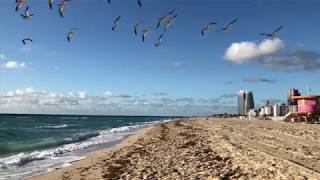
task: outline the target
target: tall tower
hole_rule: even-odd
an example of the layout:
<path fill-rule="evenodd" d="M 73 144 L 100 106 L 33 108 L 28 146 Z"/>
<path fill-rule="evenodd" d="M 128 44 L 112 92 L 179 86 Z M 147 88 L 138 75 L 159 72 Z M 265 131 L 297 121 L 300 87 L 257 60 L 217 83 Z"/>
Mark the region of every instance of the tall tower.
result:
<path fill-rule="evenodd" d="M 254 102 L 253 93 L 250 91 L 244 90 L 240 90 L 238 96 L 238 114 L 241 115 L 246 115 L 250 109 L 254 109 Z"/>
<path fill-rule="evenodd" d="M 250 90 L 248 93 L 247 91 L 247 99 L 246 110 L 246 114 L 250 109 L 254 109 L 254 99 L 253 94 Z"/>
<path fill-rule="evenodd" d="M 289 89 L 288 92 L 288 112 L 295 112 L 297 111 L 297 107 L 298 103 L 297 100 L 291 98 L 291 96 L 299 96 L 301 95 L 298 90 L 299 89 L 291 88 L 293 89 Z"/>
<path fill-rule="evenodd" d="M 240 115 L 244 115 L 245 113 L 244 109 L 245 105 L 246 94 L 244 90 L 240 90 L 238 96 L 238 114 Z"/>

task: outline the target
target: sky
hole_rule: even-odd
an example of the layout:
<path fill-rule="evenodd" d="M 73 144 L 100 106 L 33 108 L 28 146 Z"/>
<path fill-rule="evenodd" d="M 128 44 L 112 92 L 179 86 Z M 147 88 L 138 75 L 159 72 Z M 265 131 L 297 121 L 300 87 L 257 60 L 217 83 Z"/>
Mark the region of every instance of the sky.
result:
<path fill-rule="evenodd" d="M 53 10 L 49 9 L 47 1 L 37 0 L 27 0 L 19 12 L 15 12 L 15 1 L 3 0 L 0 4 L 0 113 L 98 114 L 109 115 L 205 115 L 225 112 L 236 113 L 236 94 L 242 89 L 253 91 L 256 107 L 264 104 L 265 99 L 271 99 L 276 103 L 285 101 L 288 88 L 298 88 L 304 95 L 308 86 L 312 89 L 311 94 L 320 94 L 320 81 L 318 77 L 320 66 L 319 32 L 320 28 L 318 24 L 320 1 L 316 0 L 192 0 L 144 0 L 141 9 L 134 0 L 112 0 L 111 6 L 104 0 L 72 0 L 66 4 L 63 19 L 58 14 L 58 2 L 54 2 Z M 163 27 L 156 29 L 157 19 L 175 8 L 178 15 L 175 21 L 164 34 L 162 44 L 156 49 L 154 45 L 157 38 L 163 31 Z M 28 4 L 34 16 L 31 20 L 23 20 L 20 15 Z M 269 33 L 280 26 L 284 26 L 274 39 L 265 39 L 260 33 Z M 205 36 L 201 37 L 201 30 L 208 22 L 217 22 Z M 235 18 L 239 19 L 227 33 L 218 30 Z M 111 30 L 114 18 L 121 15 L 120 26 L 115 32 Z M 151 27 L 152 31 L 142 43 L 141 32 L 144 27 Z M 137 37 L 133 34 L 133 24 L 144 21 Z M 71 42 L 67 43 L 66 36 L 71 28 L 77 28 Z M 26 37 L 32 38 L 33 42 L 23 46 L 20 40 Z"/>

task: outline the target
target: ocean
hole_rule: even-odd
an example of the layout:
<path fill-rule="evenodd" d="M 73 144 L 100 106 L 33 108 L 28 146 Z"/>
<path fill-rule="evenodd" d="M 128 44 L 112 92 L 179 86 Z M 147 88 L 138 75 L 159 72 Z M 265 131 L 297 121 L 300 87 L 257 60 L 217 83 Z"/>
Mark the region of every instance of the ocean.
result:
<path fill-rule="evenodd" d="M 118 142 L 127 136 L 134 133 L 141 128 L 165 121 L 169 121 L 169 117 L 121 116 L 88 116 L 54 115 L 0 115 L 0 179 L 18 179 L 35 175 L 54 170 L 56 168 L 70 165 L 70 162 L 83 159 L 84 152 L 106 147 Z"/>

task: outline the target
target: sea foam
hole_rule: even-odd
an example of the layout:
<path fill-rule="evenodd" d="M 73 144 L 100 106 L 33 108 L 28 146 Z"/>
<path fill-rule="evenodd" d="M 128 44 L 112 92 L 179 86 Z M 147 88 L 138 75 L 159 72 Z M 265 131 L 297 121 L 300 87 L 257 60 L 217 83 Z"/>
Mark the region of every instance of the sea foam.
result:
<path fill-rule="evenodd" d="M 74 137 L 66 138 L 60 143 L 61 145 L 56 148 L 49 149 L 40 151 L 36 151 L 28 153 L 21 153 L 13 155 L 8 157 L 0 158 L 0 179 L 4 178 L 17 179 L 28 176 L 40 174 L 65 165 L 71 162 L 84 158 L 79 156 L 75 153 L 97 145 L 115 141 L 120 140 L 129 135 L 135 133 L 137 129 L 149 126 L 153 124 L 170 121 L 169 119 L 164 121 L 157 121 L 132 124 L 125 126 L 103 130 L 98 132 L 84 133 L 78 135 Z M 50 126 L 50 128 L 65 128 L 64 124 L 57 126 Z M 44 128 L 49 128 L 47 127 L 41 127 Z"/>

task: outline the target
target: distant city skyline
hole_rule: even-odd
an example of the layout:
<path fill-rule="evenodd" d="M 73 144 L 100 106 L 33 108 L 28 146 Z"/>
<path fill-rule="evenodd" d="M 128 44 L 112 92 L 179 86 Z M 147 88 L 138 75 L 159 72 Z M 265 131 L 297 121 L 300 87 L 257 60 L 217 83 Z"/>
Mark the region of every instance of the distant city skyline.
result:
<path fill-rule="evenodd" d="M 164 1 L 160 0 L 144 1 L 142 9 L 134 2 L 127 0 L 113 1 L 110 6 L 105 0 L 88 0 L 71 1 L 65 6 L 63 19 L 58 13 L 57 2 L 50 11 L 47 1 L 27 0 L 25 5 L 15 13 L 15 3 L 10 1 L 0 3 L 0 19 L 2 23 L 0 33 L 0 113 L 104 114 L 109 115 L 206 115 L 226 112 L 237 113 L 237 92 L 242 89 L 248 89 L 254 93 L 256 106 L 263 104 L 266 99 L 272 99 L 276 102 L 287 102 L 287 89 L 298 88 L 303 95 L 309 91 L 307 87 L 312 89 L 311 94 L 320 94 L 320 81 L 317 76 L 320 69 L 320 50 L 318 45 L 320 28 L 318 24 L 320 2 L 315 0 L 284 0 L 280 2 L 275 0 L 234 0 Z M 157 19 L 175 8 L 178 15 L 175 20 L 165 32 L 160 46 L 155 49 L 155 43 L 164 28 L 156 29 Z M 34 15 L 31 20 L 23 20 L 21 16 L 27 4 Z M 281 26 L 283 26 L 277 37 L 267 39 L 259 33 L 269 33 Z M 153 27 L 143 44 L 140 32 L 146 27 Z M 144 25 L 139 31 L 139 37 L 134 35 L 133 25 L 142 21 Z M 204 36 L 200 35 L 202 28 L 210 22 L 216 22 Z M 121 16 L 119 27 L 113 33 L 111 29 L 116 16 Z M 235 19 L 237 19 L 228 32 L 222 32 L 221 27 Z M 70 43 L 67 42 L 67 33 L 73 28 L 77 28 Z M 31 37 L 33 41 L 22 46 L 21 40 L 26 37 Z"/>

